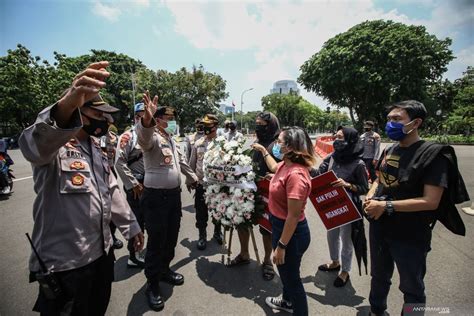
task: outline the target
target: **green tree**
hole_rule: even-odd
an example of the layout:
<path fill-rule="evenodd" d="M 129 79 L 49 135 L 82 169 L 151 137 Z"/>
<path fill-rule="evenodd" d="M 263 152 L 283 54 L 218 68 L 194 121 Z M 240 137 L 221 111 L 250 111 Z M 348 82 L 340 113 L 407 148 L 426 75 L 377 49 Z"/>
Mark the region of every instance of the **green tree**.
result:
<path fill-rule="evenodd" d="M 281 126 L 293 126 L 298 125 L 304 127 L 304 119 L 307 112 L 311 112 L 310 107 L 315 107 L 298 95 L 293 93 L 288 94 L 272 94 L 262 97 L 261 102 L 262 106 L 265 111 L 270 111 L 278 117 Z"/>
<path fill-rule="evenodd" d="M 385 114 L 384 107 L 391 102 L 407 99 L 417 99 L 423 102 L 427 95 L 427 88 L 439 79 L 446 70 L 447 65 L 453 58 L 452 53 L 449 47 L 452 41 L 448 38 L 441 40 L 426 32 L 425 26 L 410 26 L 390 21 L 377 20 L 363 22 L 328 40 L 320 51 L 315 54 L 301 66 L 301 73 L 298 80 L 305 88 L 322 96 L 330 102 L 340 108 L 348 108 L 353 124 L 356 125 L 356 115 L 360 122 L 372 116 L 382 124 Z"/>
<path fill-rule="evenodd" d="M 458 89 L 457 93 L 454 99 L 454 109 L 450 114 L 447 121 L 447 126 L 452 134 L 463 134 L 470 136 L 474 128 L 474 67 L 468 67 L 462 78 L 456 80 L 454 84 Z"/>
<path fill-rule="evenodd" d="M 41 58 L 31 56 L 30 51 L 22 45 L 18 44 L 16 50 L 7 50 L 7 56 L 0 57 L 0 80 L 2 83 L 0 86 L 0 113 L 2 128 L 4 134 L 12 134 L 18 132 L 33 122 L 40 110 L 49 104 L 50 100 L 47 96 L 49 84 L 47 84 L 50 77 L 48 76 L 47 63 L 41 63 Z"/>
<path fill-rule="evenodd" d="M 194 119 L 201 117 L 207 113 L 217 113 L 219 110 L 218 106 L 221 101 L 227 98 L 228 94 L 225 90 L 226 86 L 226 81 L 218 74 L 206 72 L 201 64 L 198 68 L 195 66 L 189 71 L 184 67 L 174 73 L 163 70 L 157 71 L 157 91 L 151 91 L 153 95 L 155 92 L 159 97 L 159 105 L 167 105 L 172 106 L 176 109 L 178 122 L 183 133 L 185 127 L 194 125 Z"/>

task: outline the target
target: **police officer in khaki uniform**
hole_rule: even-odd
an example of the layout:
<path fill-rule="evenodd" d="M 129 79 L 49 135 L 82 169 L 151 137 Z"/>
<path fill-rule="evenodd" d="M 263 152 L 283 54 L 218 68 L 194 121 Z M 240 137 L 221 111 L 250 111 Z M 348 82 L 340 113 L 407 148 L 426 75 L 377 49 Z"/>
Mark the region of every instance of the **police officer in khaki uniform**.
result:
<path fill-rule="evenodd" d="M 225 132 L 224 137 L 225 137 L 227 141 L 237 140 L 243 137 L 243 134 L 239 132 L 235 129 L 237 128 L 237 123 L 234 119 L 234 121 L 229 121 L 229 122 L 226 126 L 226 128 L 227 132 Z"/>
<path fill-rule="evenodd" d="M 138 137 L 136 131 L 136 126 L 144 114 L 144 103 L 137 103 L 134 107 L 134 116 L 135 124 L 131 129 L 124 132 L 119 138 L 117 149 L 116 162 L 115 164 L 116 170 L 123 183 L 128 203 L 133 211 L 143 232 L 144 230 L 144 216 L 140 206 L 140 200 L 143 190 L 144 171 L 143 152 L 138 142 Z M 127 267 L 132 268 L 144 268 L 144 260 L 141 255 L 134 250 L 133 243 L 129 242 L 127 248 L 129 251 L 129 258 L 127 263 Z"/>
<path fill-rule="evenodd" d="M 197 185 L 197 177 L 181 155 L 178 146 L 171 136 L 176 132 L 175 109 L 166 106 L 157 107 L 158 100 L 157 96 L 151 101 L 147 91 L 144 95 L 145 113 L 137 127 L 138 142 L 144 152 L 144 165 L 145 169 L 144 190 L 141 200 L 141 206 L 144 213 L 146 229 L 148 234 L 147 249 L 145 259 L 145 275 L 148 281 L 148 285 L 146 293 L 149 305 L 153 309 L 158 311 L 164 309 L 164 302 L 160 294 L 159 281 L 164 281 L 173 285 L 181 285 L 184 281 L 184 277 L 170 269 L 170 263 L 174 257 L 182 214 L 181 205 L 181 172 L 187 177 L 186 183 L 192 186 Z"/>
<path fill-rule="evenodd" d="M 189 163 L 190 160 L 191 152 L 194 145 L 198 140 L 204 136 L 204 126 L 202 122 L 202 119 L 199 118 L 195 120 L 195 124 L 196 132 L 191 135 L 187 136 L 185 139 L 185 144 L 186 158 Z"/>
<path fill-rule="evenodd" d="M 206 183 L 203 181 L 204 177 L 204 169 L 203 163 L 204 155 L 207 150 L 207 146 L 217 137 L 217 130 L 219 122 L 217 117 L 212 114 L 206 114 L 202 120 L 204 127 L 204 131 L 205 137 L 201 138 L 197 141 L 192 149 L 190 160 L 190 166 L 194 171 L 199 179 L 199 183 L 196 188 L 195 200 L 196 220 L 196 227 L 199 231 L 199 239 L 196 247 L 200 250 L 205 250 L 207 243 L 207 232 L 206 232 L 208 217 L 208 208 L 205 202 L 205 198 L 204 196 Z M 222 245 L 223 241 L 220 222 L 214 225 L 214 232 L 213 237 L 218 244 Z"/>
<path fill-rule="evenodd" d="M 108 163 L 111 171 L 117 179 L 117 174 L 114 167 L 114 163 L 116 152 L 116 148 L 118 139 L 116 127 L 113 125 L 114 119 L 110 113 L 104 113 L 103 115 L 106 119 L 108 123 L 108 130 L 106 134 L 100 137 L 100 146 L 106 155 L 108 159 Z M 122 241 L 118 239 L 115 235 L 116 231 L 116 227 L 112 221 L 110 224 L 110 228 L 113 240 L 113 249 L 122 249 L 123 245 Z M 99 95 L 97 100 L 94 102 L 103 102 L 105 103 Z"/>
<path fill-rule="evenodd" d="M 364 150 L 362 158 L 370 175 L 370 179 L 373 183 L 376 180 L 377 176 L 375 171 L 375 167 L 377 164 L 380 153 L 380 148 L 381 138 L 379 134 L 373 131 L 374 125 L 374 121 L 364 121 L 364 133 L 359 137 L 364 147 Z"/>
<path fill-rule="evenodd" d="M 32 164 L 34 184 L 34 189 L 37 195 L 33 207 L 34 225 L 32 235 L 33 245 L 48 271 L 53 272 L 61 288 L 62 294 L 47 298 L 48 292 L 41 286 L 34 310 L 46 315 L 104 315 L 109 301 L 114 271 L 113 266 L 112 240 L 109 225 L 111 219 L 126 239 L 134 239 L 136 249 L 142 248 L 143 235 L 133 214 L 119 190 L 117 182 L 110 170 L 106 156 L 100 148 L 98 138 L 107 131 L 107 123 L 103 116 L 104 113 L 118 111 L 98 98 L 98 91 L 105 85 L 104 80 L 110 75 L 105 69 L 109 62 L 98 62 L 90 65 L 87 69 L 76 76 L 71 87 L 58 102 L 40 112 L 35 123 L 23 131 L 19 141 L 21 150 L 25 158 Z M 33 252 L 29 264 L 31 281 L 41 277 L 39 260 Z"/>

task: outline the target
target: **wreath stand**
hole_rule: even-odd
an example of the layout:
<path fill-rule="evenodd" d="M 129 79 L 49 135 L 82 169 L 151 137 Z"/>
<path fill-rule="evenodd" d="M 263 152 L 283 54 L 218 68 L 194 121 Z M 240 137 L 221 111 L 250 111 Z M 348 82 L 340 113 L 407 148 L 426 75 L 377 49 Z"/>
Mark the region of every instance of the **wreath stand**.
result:
<path fill-rule="evenodd" d="M 229 266 L 231 261 L 231 257 L 232 251 L 231 251 L 233 235 L 234 231 L 234 227 L 224 227 L 224 235 L 222 249 L 222 253 L 221 262 L 227 266 Z M 260 266 L 260 259 L 253 230 L 253 225 L 251 228 L 247 228 L 247 230 L 249 230 L 252 241 L 253 246 L 257 262 Z M 225 260 L 225 256 L 227 252 L 227 260 Z M 228 239 L 228 247 L 227 244 L 227 237 Z M 229 231 L 229 234 L 226 233 Z"/>

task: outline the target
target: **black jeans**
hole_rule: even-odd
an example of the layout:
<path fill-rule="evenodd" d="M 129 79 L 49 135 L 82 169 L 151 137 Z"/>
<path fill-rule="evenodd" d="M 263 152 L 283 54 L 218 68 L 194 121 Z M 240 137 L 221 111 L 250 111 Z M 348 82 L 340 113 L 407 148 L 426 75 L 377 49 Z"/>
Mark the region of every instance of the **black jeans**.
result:
<path fill-rule="evenodd" d="M 430 241 L 397 240 L 384 237 L 382 226 L 376 222 L 370 224 L 370 233 L 371 275 L 371 288 L 369 297 L 372 313 L 381 314 L 387 309 L 387 298 L 390 288 L 395 263 L 400 276 L 400 283 L 399 288 L 404 296 L 404 303 L 424 304 L 426 301 L 424 281 L 424 277 L 426 272 L 426 261 L 427 255 L 430 250 Z"/>
<path fill-rule="evenodd" d="M 140 201 L 140 205 L 144 213 L 145 223 L 145 227 L 148 234 L 147 249 L 145 259 L 145 275 L 150 282 L 158 281 L 161 276 L 169 272 L 170 263 L 174 257 L 179 232 L 182 213 L 181 206 L 181 188 L 169 189 L 159 189 L 145 188 Z"/>
<path fill-rule="evenodd" d="M 365 164 L 367 171 L 368 169 L 370 179 L 372 182 L 376 180 L 377 178 L 375 170 L 375 165 L 374 167 L 373 162 L 374 158 L 363 158 L 363 160 Z"/>
<path fill-rule="evenodd" d="M 144 215 L 142 210 L 140 206 L 140 198 L 134 199 L 133 189 L 129 190 L 126 190 L 124 186 L 124 192 L 125 190 L 126 194 L 127 201 L 134 214 L 141 229 L 143 233 L 144 231 Z M 131 255 L 134 251 L 134 243 L 133 238 L 128 241 L 127 248 Z"/>
<path fill-rule="evenodd" d="M 55 273 L 56 278 L 59 282 L 63 295 L 59 298 L 52 300 L 47 300 L 40 286 L 38 298 L 32 311 L 40 312 L 41 315 L 59 315 L 62 313 L 69 315 L 76 315 L 80 316 L 85 315 L 104 315 L 107 309 L 109 303 L 111 291 L 111 285 L 114 278 L 114 262 L 113 251 L 106 255 L 104 255 L 93 262 L 81 268 Z"/>
<path fill-rule="evenodd" d="M 205 191 L 204 187 L 201 185 L 196 186 L 195 199 L 196 221 L 196 229 L 197 227 L 200 231 L 206 229 L 208 220 L 208 209 L 207 204 L 206 204 L 204 195 Z M 215 224 L 215 231 L 220 231 L 220 224 Z"/>
<path fill-rule="evenodd" d="M 306 294 L 300 276 L 300 268 L 302 256 L 308 248 L 311 240 L 310 231 L 306 219 L 298 223 L 296 229 L 287 246 L 285 253 L 285 263 L 277 266 L 283 286 L 283 299 L 284 299 L 292 303 L 294 315 L 308 315 L 308 308 Z M 272 246 L 274 250 L 276 248 L 284 227 L 285 221 L 279 219 L 272 215 L 270 218 L 272 225 Z"/>

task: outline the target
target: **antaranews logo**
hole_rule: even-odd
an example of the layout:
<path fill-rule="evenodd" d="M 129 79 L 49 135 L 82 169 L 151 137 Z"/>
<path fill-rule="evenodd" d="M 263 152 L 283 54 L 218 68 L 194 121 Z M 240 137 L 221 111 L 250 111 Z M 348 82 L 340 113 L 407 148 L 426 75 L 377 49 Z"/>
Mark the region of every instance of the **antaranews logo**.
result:
<path fill-rule="evenodd" d="M 427 306 L 423 304 L 405 304 L 403 310 L 403 314 L 406 315 L 419 315 L 434 314 L 432 315 L 441 314 L 450 314 L 451 312 L 450 307 L 442 306 Z"/>

